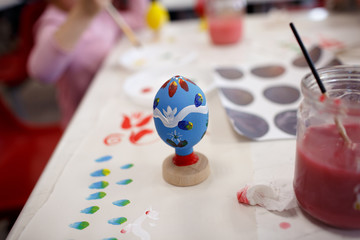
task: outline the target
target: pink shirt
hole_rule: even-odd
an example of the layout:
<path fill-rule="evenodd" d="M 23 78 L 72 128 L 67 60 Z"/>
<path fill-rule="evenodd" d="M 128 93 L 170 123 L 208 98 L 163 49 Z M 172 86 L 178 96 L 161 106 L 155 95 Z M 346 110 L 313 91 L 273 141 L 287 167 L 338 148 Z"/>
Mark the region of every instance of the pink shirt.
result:
<path fill-rule="evenodd" d="M 67 18 L 67 12 L 64 12 L 55 7 L 50 5 L 45 11 L 37 23 L 36 28 L 35 45 L 31 53 L 28 64 L 28 68 L 31 76 L 36 79 L 44 83 L 56 83 L 57 87 L 57 96 L 62 115 L 62 125 L 65 127 L 70 120 L 93 78 L 108 53 L 118 40 L 123 34 L 112 18 L 104 11 L 99 14 L 84 33 L 75 48 L 71 51 L 65 51 L 59 47 L 53 37 L 54 33 Z M 144 26 L 145 14 L 147 6 L 148 0 L 130 0 L 130 11 L 122 13 L 122 16 L 133 29 L 137 29 Z"/>

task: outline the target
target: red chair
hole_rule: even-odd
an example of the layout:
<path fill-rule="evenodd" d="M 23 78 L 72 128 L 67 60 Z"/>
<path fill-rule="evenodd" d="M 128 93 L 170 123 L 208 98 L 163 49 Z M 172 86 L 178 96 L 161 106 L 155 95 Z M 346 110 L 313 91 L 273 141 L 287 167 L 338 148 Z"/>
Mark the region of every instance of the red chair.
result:
<path fill-rule="evenodd" d="M 33 29 L 34 24 L 38 19 L 41 14 L 44 10 L 46 6 L 46 1 L 42 0 L 39 0 L 26 4 L 23 8 L 20 16 L 19 27 L 18 44 L 14 50 L 4 55 L 0 56 L 0 82 L 8 86 L 16 86 L 22 83 L 27 80 L 28 76 L 27 67 L 27 61 L 31 50 L 34 44 Z"/>
<path fill-rule="evenodd" d="M 0 212 L 12 210 L 21 209 L 25 203 L 37 181 L 49 159 L 62 134 L 62 129 L 56 125 L 51 125 L 31 126 L 20 121 L 0 98 Z"/>

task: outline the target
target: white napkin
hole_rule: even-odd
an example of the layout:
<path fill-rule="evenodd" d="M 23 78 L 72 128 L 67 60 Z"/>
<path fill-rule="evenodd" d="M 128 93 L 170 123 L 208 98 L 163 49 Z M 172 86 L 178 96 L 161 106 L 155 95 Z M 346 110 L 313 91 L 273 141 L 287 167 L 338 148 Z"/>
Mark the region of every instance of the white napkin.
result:
<path fill-rule="evenodd" d="M 293 190 L 292 181 L 288 180 L 276 180 L 270 182 L 260 183 L 256 183 L 248 184 L 241 188 L 241 190 L 237 192 L 237 198 L 240 203 L 251 205 L 257 205 L 265 208 L 270 211 L 282 211 L 287 210 L 293 208 L 297 206 L 295 195 Z"/>

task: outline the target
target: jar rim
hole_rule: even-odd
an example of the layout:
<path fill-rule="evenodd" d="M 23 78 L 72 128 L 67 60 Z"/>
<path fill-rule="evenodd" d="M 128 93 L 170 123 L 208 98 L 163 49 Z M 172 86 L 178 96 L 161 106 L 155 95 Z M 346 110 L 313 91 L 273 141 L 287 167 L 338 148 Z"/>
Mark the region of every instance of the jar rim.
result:
<path fill-rule="evenodd" d="M 360 65 L 336 65 L 338 66 L 325 67 L 317 69 L 318 74 L 325 87 L 327 97 L 323 97 L 319 87 L 312 73 L 309 73 L 304 76 L 301 81 L 301 91 L 305 99 L 306 100 L 311 102 L 311 104 L 317 107 L 322 108 L 331 112 L 339 110 L 339 106 L 344 109 L 349 110 L 355 110 L 356 115 L 360 115 Z M 351 102 L 348 98 L 355 97 L 355 101 Z"/>

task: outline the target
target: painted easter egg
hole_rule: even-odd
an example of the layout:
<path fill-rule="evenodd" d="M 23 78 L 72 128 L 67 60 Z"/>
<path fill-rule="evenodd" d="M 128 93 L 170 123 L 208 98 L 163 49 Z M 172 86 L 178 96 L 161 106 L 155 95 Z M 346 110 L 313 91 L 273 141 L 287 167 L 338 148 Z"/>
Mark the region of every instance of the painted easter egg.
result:
<path fill-rule="evenodd" d="M 153 104 L 153 115 L 156 128 L 159 135 L 164 142 L 173 147 L 174 147 L 177 155 L 184 156 L 191 154 L 193 151 L 193 146 L 197 144 L 203 137 L 208 127 L 208 107 L 204 92 L 193 82 L 188 78 L 178 75 L 166 81 L 160 88 L 155 97 Z"/>

